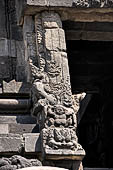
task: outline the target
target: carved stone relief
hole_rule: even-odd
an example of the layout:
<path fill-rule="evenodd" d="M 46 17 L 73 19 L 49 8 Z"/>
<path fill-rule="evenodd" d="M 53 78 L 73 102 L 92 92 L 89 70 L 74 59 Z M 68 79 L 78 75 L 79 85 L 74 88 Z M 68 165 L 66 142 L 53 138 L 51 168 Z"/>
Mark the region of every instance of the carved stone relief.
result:
<path fill-rule="evenodd" d="M 33 59 L 30 51 L 29 56 L 29 62 L 31 73 L 32 91 L 31 95 L 33 103 L 33 106 L 31 110 L 32 114 L 37 117 L 38 122 L 40 126 L 40 130 L 42 142 L 42 153 L 44 158 L 47 154 L 49 155 L 60 154 L 59 150 L 64 153 L 61 156 L 72 154 L 76 155 L 79 150 L 83 156 L 85 153 L 81 146 L 78 144 L 78 140 L 76 134 L 77 121 L 76 120 L 76 114 L 74 109 L 71 90 L 68 63 L 67 55 L 66 50 L 65 36 L 60 18 L 58 14 L 53 12 L 43 12 L 35 16 L 35 20 L 36 46 L 36 51 L 37 55 Z M 50 153 L 54 150 L 54 154 Z M 63 152 L 64 150 L 67 152 Z"/>

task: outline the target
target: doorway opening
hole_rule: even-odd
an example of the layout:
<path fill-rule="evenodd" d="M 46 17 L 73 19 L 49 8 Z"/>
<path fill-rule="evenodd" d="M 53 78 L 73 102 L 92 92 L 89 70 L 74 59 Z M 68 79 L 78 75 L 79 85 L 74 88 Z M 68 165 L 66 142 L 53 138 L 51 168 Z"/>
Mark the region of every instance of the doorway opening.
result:
<path fill-rule="evenodd" d="M 77 40 L 67 40 L 67 48 L 69 67 L 70 71 L 70 75 L 72 90 L 73 95 L 77 93 L 85 92 L 92 95 L 91 99 L 78 126 L 77 132 L 78 134 L 79 143 L 82 145 L 86 152 L 86 155 L 83 161 L 83 166 L 92 168 L 97 167 L 109 168 L 113 167 L 113 159 L 112 155 L 113 149 L 113 72 L 113 42 L 105 41 L 99 41 Z"/>

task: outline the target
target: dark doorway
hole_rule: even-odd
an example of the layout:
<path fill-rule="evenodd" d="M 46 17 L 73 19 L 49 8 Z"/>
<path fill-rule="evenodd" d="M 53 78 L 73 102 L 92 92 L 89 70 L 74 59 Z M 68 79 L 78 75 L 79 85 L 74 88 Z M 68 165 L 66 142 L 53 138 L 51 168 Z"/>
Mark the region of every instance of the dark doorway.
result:
<path fill-rule="evenodd" d="M 96 41 L 92 41 L 74 40 L 72 41 L 67 41 L 67 48 L 69 64 L 71 81 L 72 90 L 73 94 L 84 92 L 88 94 L 92 94 L 92 97 L 79 124 L 77 131 L 80 145 L 81 144 L 86 151 L 86 155 L 83 161 L 83 167 L 105 167 L 109 168 L 113 167 L 113 159 L 112 155 L 113 149 L 113 72 L 112 74 L 113 68 L 113 42 Z"/>

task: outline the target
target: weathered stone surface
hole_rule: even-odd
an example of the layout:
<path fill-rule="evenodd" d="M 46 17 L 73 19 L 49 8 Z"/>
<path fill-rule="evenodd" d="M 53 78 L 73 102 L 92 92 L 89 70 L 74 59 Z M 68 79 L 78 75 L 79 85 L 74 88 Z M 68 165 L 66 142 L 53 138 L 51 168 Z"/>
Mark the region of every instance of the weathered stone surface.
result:
<path fill-rule="evenodd" d="M 62 28 L 62 23 L 60 19 L 60 16 L 56 13 L 54 16 L 52 12 L 48 15 L 48 12 L 44 12 L 46 13 L 42 13 L 42 19 L 43 25 L 45 29 L 48 28 Z M 57 21 L 56 19 L 57 17 Z"/>
<path fill-rule="evenodd" d="M 14 133 L 18 134 L 31 133 L 38 133 L 39 131 L 39 126 L 35 124 L 18 124 L 14 123 L 16 124 L 12 123 L 8 125 L 9 129 L 8 127 L 9 131 L 9 133 L 13 133 L 16 134 Z"/>
<path fill-rule="evenodd" d="M 31 85 L 30 83 L 16 82 L 15 80 L 11 80 L 13 81 L 7 82 L 3 81 L 3 93 L 24 93 L 25 95 L 25 93 L 29 94 L 30 93 Z"/>
<path fill-rule="evenodd" d="M 16 51 L 17 53 L 16 48 L 16 41 L 14 40 L 9 41 L 8 39 L 9 44 L 8 42 L 9 46 L 9 56 L 12 57 L 16 58 L 17 56 Z"/>
<path fill-rule="evenodd" d="M 45 32 L 45 48 L 46 46 L 47 50 L 52 51 L 60 51 L 61 50 L 62 51 L 66 51 L 66 47 L 65 40 L 64 31 L 63 30 L 59 28 L 60 29 L 56 29 L 52 28 L 54 29 L 46 29 Z"/>
<path fill-rule="evenodd" d="M 0 37 L 6 37 L 7 36 L 6 29 L 5 15 L 5 2 L 6 1 L 2 0 L 0 2 Z"/>
<path fill-rule="evenodd" d="M 21 114 L 21 115 L 17 113 L 15 114 L 16 113 L 11 114 L 13 113 L 7 114 L 5 114 L 1 113 L 0 118 L 0 122 L 1 124 L 5 124 L 6 123 L 7 124 L 14 123 L 18 124 L 16 123 L 25 124 L 36 124 L 37 123 L 36 118 L 32 117 L 29 115 L 28 114 L 26 115 L 22 114 L 24 115 Z"/>
<path fill-rule="evenodd" d="M 11 152 L 15 153 L 19 153 L 22 148 L 23 139 L 21 135 L 9 134 L 7 135 L 0 135 L 0 153 L 6 153 L 4 152 L 8 153 L 12 153 Z"/>
<path fill-rule="evenodd" d="M 110 4 L 109 1 L 92 1 L 92 2 L 88 0 L 71 0 L 71 4 L 70 5 L 70 1 L 67 0 L 67 4 L 66 2 L 64 6 L 62 6 L 63 2 L 61 1 L 51 1 L 58 3 L 58 7 L 57 4 L 49 6 L 49 11 L 54 11 L 52 10 L 58 11 L 63 21 L 69 20 L 79 22 L 95 22 L 93 21 L 102 22 L 113 22 L 113 13 L 112 9 L 113 3 Z M 32 15 L 37 14 L 37 13 L 42 11 L 42 9 L 46 11 L 47 9 L 48 11 L 47 5 L 43 4 L 42 7 L 43 8 L 37 8 L 41 6 L 35 5 L 35 1 L 32 2 L 33 6 L 23 2 L 23 1 L 19 2 L 20 8 L 17 7 L 18 19 L 18 23 L 22 24 L 23 20 L 23 14 L 30 15 Z M 22 2 L 23 3 L 25 4 L 23 6 Z M 47 1 L 46 2 L 50 5 Z M 111 8 L 108 7 L 112 6 L 111 7 Z M 44 2 L 46 1 L 41 1 Z M 86 9 L 87 7 L 87 11 Z M 38 1 L 37 2 L 38 4 Z M 65 6 L 66 5 L 68 6 Z"/>
<path fill-rule="evenodd" d="M 91 7 L 102 7 L 100 8 L 105 7 L 112 7 L 112 1 L 107 1 L 109 2 L 103 1 L 102 2 L 99 0 L 93 0 L 91 1 L 87 0 L 81 1 L 83 0 L 65 0 L 59 1 L 61 0 L 54 1 L 56 0 L 50 0 L 46 1 L 44 0 L 40 1 L 40 0 L 39 1 L 35 0 L 34 1 L 30 0 L 28 0 L 25 2 L 24 0 L 23 4 L 30 6 L 36 6 L 40 7 L 40 6 L 44 7 L 48 6 L 49 7 L 65 7 L 63 8 L 68 7 L 82 7 L 86 8 Z"/>
<path fill-rule="evenodd" d="M 15 155 L 9 158 L 4 158 L 4 157 L 0 159 L 0 170 L 15 170 L 21 168 L 29 167 L 36 166 L 37 167 L 38 166 L 42 166 L 42 163 L 37 159 L 27 159 L 19 155 Z"/>
<path fill-rule="evenodd" d="M 32 103 L 33 101 L 32 114 L 38 118 L 41 134 L 41 139 L 42 145 L 41 150 L 42 154 L 42 158 L 45 158 L 53 160 L 71 159 L 76 160 L 82 160 L 85 154 L 85 152 L 81 146 L 78 142 L 78 139 L 76 135 L 76 125 L 77 127 L 76 116 L 72 103 L 72 95 L 71 91 L 69 71 L 67 58 L 65 36 L 64 31 L 61 27 L 61 24 L 58 24 L 60 19 L 58 15 L 54 12 L 43 12 L 36 15 L 35 18 L 35 22 L 36 42 L 37 56 L 33 57 L 29 55 L 29 63 L 31 71 L 32 81 Z M 25 140 L 25 152 L 31 152 L 37 149 L 36 142 L 34 144 L 33 150 L 29 149 L 32 141 L 27 137 Z M 50 19 L 48 20 L 53 22 L 53 17 L 55 22 L 56 17 L 56 25 L 51 23 L 49 26 L 45 27 L 43 23 L 45 19 L 45 14 Z M 29 49 L 26 47 L 26 53 L 28 54 Z M 34 60 L 35 57 L 38 61 L 38 65 Z M 27 139 L 29 144 L 27 147 Z M 25 46 L 28 42 L 28 39 L 26 44 L 25 40 Z M 44 15 L 44 20 L 42 19 Z"/>
<path fill-rule="evenodd" d="M 4 38 L 0 38 L 0 56 L 8 56 L 8 51 L 9 53 L 8 46 L 8 39 Z"/>
<path fill-rule="evenodd" d="M 97 41 L 95 40 L 99 41 L 97 40 L 104 41 L 113 41 L 112 33 L 110 32 L 103 32 L 99 31 L 101 32 L 93 31 L 82 31 L 82 33 L 81 35 L 81 31 L 69 30 L 71 31 L 66 31 L 66 39 L 69 40 L 81 40 L 79 39 L 84 40 Z"/>
<path fill-rule="evenodd" d="M 0 56 L 0 79 L 6 78 L 10 78 L 11 72 L 10 70 L 11 62 L 10 58 L 7 56 Z M 3 46 L 2 48 L 4 48 Z"/>
<path fill-rule="evenodd" d="M 27 113 L 29 111 L 30 107 L 30 100 L 28 99 L 0 99 L 0 112 L 4 113 L 3 112 L 9 113 L 7 112 L 15 112 L 18 113 L 16 112 L 21 113 L 19 112 Z"/>
<path fill-rule="evenodd" d="M 23 41 L 16 41 L 16 49 L 17 61 L 17 65 L 20 66 L 24 66 L 25 64 L 25 59 L 24 61 L 25 54 L 24 49 L 24 45 Z"/>
<path fill-rule="evenodd" d="M 11 61 L 8 55 L 9 55 L 9 51 L 8 40 L 5 38 L 0 38 L 0 77 L 1 79 L 6 78 L 10 78 L 11 72 L 10 68 L 11 64 Z"/>
<path fill-rule="evenodd" d="M 36 41 L 34 31 L 34 23 L 33 18 L 32 16 L 28 17 L 30 16 L 25 16 L 24 18 L 23 33 L 24 44 L 25 52 L 25 73 L 27 80 L 27 82 L 31 82 L 31 74 L 29 66 L 29 58 L 30 58 L 34 59 L 35 57 L 35 63 L 36 61 Z"/>
<path fill-rule="evenodd" d="M 44 0 L 40 1 L 34 0 L 36 1 L 27 0 L 25 3 L 25 0 L 24 1 L 16 0 L 17 5 L 18 23 L 22 23 L 22 17 L 24 13 L 27 14 L 32 15 L 30 14 L 35 14 L 42 11 L 42 9 L 44 10 L 48 10 L 47 6 L 48 8 L 49 6 L 49 10 L 54 10 L 52 9 L 59 11 L 63 20 L 68 20 L 69 18 L 72 20 L 76 20 L 80 21 L 82 18 L 82 16 L 85 20 L 84 21 L 89 17 L 91 21 L 95 16 L 97 21 L 98 19 L 101 23 L 102 21 L 103 20 L 108 19 L 108 21 L 111 17 L 112 16 L 108 15 L 108 10 L 105 9 L 111 8 L 113 7 L 113 3 L 111 0 L 105 1 L 95 0 L 89 1 L 91 0 L 61 0 L 63 1 L 57 0 L 59 1 L 51 0 L 46 1 Z M 104 11 L 104 17 L 102 17 L 100 16 L 101 12 L 103 13 Z M 83 9 L 87 9 L 85 8 L 89 9 L 89 12 L 88 11 L 88 10 L 84 12 Z M 91 8 L 92 9 L 94 9 L 92 14 Z M 88 13 L 89 13 L 88 16 L 87 18 L 87 12 Z M 43 7 L 44 8 L 39 8 L 39 7 Z M 95 8 L 97 8 L 96 10 L 95 12 Z M 112 19 L 113 21 L 113 16 Z M 81 9 L 82 7 L 82 11 Z M 95 15 L 92 15 L 93 14 Z"/>
<path fill-rule="evenodd" d="M 9 133 L 9 129 L 8 124 L 0 124 L 0 134 L 8 134 Z"/>
<path fill-rule="evenodd" d="M 40 167 L 33 167 L 18 169 L 21 170 L 68 170 L 68 169 L 56 167 L 44 166 Z"/>
<path fill-rule="evenodd" d="M 44 1 L 46 0 L 42 0 L 36 1 L 38 0 L 31 1 L 33 0 L 27 0 L 26 3 L 26 5 L 31 6 L 29 5 L 38 6 L 57 6 L 55 7 L 59 6 L 62 7 L 60 6 L 67 7 L 72 7 L 72 0 L 61 0 L 63 1 L 57 0 L 59 1 L 52 0 Z"/>
<path fill-rule="evenodd" d="M 34 153 L 41 152 L 41 143 L 39 135 L 41 134 L 37 133 L 30 133 L 28 134 L 23 134 L 24 139 L 25 143 L 25 152 L 27 153 L 31 153 L 36 152 Z"/>

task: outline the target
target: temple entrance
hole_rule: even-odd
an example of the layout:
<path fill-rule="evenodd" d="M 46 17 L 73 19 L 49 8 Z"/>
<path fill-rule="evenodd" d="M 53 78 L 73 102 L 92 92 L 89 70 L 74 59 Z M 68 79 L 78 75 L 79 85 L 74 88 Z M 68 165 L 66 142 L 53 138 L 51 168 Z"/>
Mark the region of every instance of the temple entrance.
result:
<path fill-rule="evenodd" d="M 113 159 L 112 155 L 113 147 L 113 94 L 113 55 L 113 42 L 107 41 L 99 41 L 77 40 L 67 40 L 67 47 L 69 63 L 71 81 L 72 89 L 73 94 L 84 92 L 88 95 L 90 94 L 91 98 L 78 125 L 78 129 L 77 134 L 78 132 L 79 143 L 82 145 L 86 152 L 86 155 L 83 161 L 83 166 L 92 168 L 97 167 L 109 168 L 113 167 Z"/>

